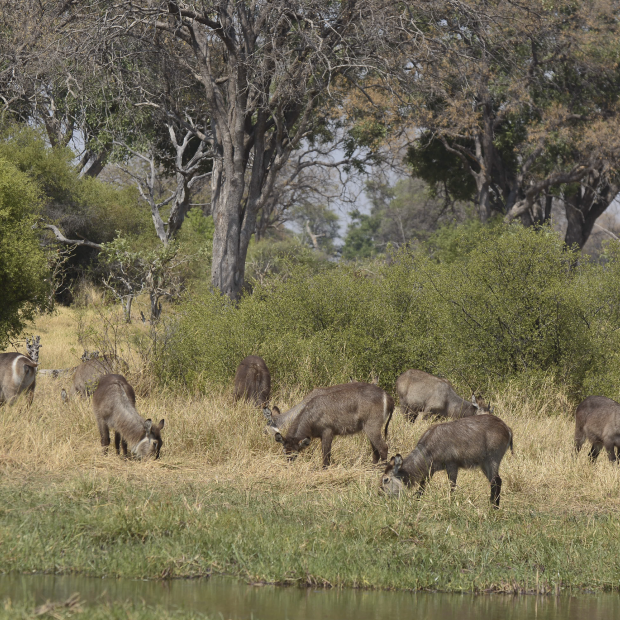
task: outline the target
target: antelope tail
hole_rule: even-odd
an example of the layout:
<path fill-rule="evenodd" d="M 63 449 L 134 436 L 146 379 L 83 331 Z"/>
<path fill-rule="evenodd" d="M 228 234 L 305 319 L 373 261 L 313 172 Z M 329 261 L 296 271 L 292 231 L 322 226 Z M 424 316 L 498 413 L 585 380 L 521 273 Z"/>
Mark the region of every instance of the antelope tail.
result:
<path fill-rule="evenodd" d="M 387 393 L 384 393 L 383 400 L 383 416 L 385 420 L 386 414 L 388 417 L 384 429 L 384 435 L 386 442 L 388 437 L 388 429 L 393 413 L 394 408 L 394 404 L 393 400 L 389 397 Z M 391 399 L 391 407 L 388 406 Z M 388 408 L 389 410 L 389 416 L 388 413 Z"/>

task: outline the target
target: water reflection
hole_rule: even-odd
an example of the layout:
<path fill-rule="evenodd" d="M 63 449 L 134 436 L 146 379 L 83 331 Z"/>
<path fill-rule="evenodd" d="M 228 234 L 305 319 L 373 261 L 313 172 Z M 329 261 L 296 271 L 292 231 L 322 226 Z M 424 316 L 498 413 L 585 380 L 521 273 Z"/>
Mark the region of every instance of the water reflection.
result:
<path fill-rule="evenodd" d="M 368 620 L 412 618 L 419 620 L 526 620 L 534 618 L 541 620 L 606 620 L 610 618 L 620 618 L 620 596 L 615 594 L 544 597 L 527 596 L 415 593 L 347 590 L 319 590 L 265 586 L 253 587 L 232 579 L 214 578 L 207 580 L 176 580 L 164 582 L 99 579 L 76 576 L 20 575 L 0 576 L 0 601 L 10 597 L 13 601 L 34 600 L 38 604 L 49 600 L 58 601 L 65 600 L 77 591 L 85 602 L 139 601 L 144 600 L 149 604 L 201 612 L 231 620 Z"/>

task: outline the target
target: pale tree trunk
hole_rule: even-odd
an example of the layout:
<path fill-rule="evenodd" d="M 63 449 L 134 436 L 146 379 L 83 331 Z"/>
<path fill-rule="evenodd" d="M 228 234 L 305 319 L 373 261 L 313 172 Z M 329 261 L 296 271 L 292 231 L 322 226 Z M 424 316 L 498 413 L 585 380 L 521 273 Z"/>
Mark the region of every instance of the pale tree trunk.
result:
<path fill-rule="evenodd" d="M 242 195 L 234 185 L 233 181 L 224 171 L 225 165 L 222 160 L 216 160 L 213 167 L 212 178 L 212 211 L 214 222 L 213 251 L 212 260 L 212 285 L 230 298 L 235 300 L 239 297 L 243 283 L 238 269 L 240 237 L 239 207 Z"/>

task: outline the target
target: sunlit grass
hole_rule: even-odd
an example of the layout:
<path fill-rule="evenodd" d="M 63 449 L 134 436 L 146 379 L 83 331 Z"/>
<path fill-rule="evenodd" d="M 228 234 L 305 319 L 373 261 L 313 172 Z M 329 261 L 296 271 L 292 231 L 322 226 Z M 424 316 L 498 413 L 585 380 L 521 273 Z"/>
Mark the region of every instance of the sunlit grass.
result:
<path fill-rule="evenodd" d="M 620 471 L 603 457 L 591 466 L 584 451 L 576 458 L 573 452 L 573 405 L 556 389 L 530 391 L 514 387 L 493 396 L 494 412 L 513 428 L 515 452 L 505 457 L 499 470 L 504 482 L 500 512 L 489 508 L 489 484 L 480 471 L 460 472 L 457 491 L 450 497 L 447 476 L 438 473 L 420 501 L 411 492 L 394 501 L 378 494 L 381 468 L 372 465 L 370 445 L 364 435 L 335 438 L 332 467 L 323 471 L 318 441 L 290 466 L 282 456 L 279 445 L 265 433 L 262 412 L 244 403 L 233 403 L 232 386 L 201 395 L 154 389 L 138 395 L 137 408 L 144 418 L 166 419 L 162 459 L 143 463 L 102 454 L 90 401 L 77 399 L 65 405 L 59 395 L 66 378 L 40 377 L 32 407 L 22 402 L 0 410 L 0 564 L 1 570 L 63 572 L 140 577 L 205 575 L 213 571 L 239 575 L 251 581 L 359 587 L 524 590 L 551 591 L 562 586 L 617 588 L 620 562 Z M 41 367 L 76 364 L 71 348 L 77 348 L 71 311 L 64 310 L 36 325 L 43 343 Z M 410 424 L 396 412 L 389 429 L 390 454 L 409 452 L 430 423 L 422 421 Z M 284 410 L 304 396 L 293 390 L 275 394 L 272 400 Z"/>

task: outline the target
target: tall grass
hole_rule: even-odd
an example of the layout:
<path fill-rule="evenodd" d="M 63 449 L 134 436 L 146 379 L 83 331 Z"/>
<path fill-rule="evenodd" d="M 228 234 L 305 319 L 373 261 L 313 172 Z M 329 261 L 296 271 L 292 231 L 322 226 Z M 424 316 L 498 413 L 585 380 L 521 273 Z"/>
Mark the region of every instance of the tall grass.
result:
<path fill-rule="evenodd" d="M 266 435 L 261 412 L 244 403 L 233 403 L 231 386 L 217 387 L 204 394 L 156 389 L 138 396 L 137 409 L 145 418 L 166 419 L 161 460 L 142 463 L 102 454 L 90 402 L 78 399 L 63 405 L 59 393 L 63 379 L 41 378 L 31 408 L 22 403 L 0 410 L 0 565 L 3 571 L 37 571 L 148 578 L 195 576 L 218 572 L 271 583 L 444 590 L 554 591 L 560 587 L 619 588 L 620 560 L 620 472 L 603 458 L 591 466 L 584 452 L 575 458 L 572 447 L 574 403 L 553 382 L 509 383 L 491 396 L 496 413 L 513 428 L 515 454 L 507 454 L 499 471 L 504 481 L 501 511 L 489 508 L 489 484 L 479 471 L 460 472 L 457 491 L 451 496 L 446 475 L 437 474 L 420 501 L 411 492 L 394 501 L 378 494 L 381 469 L 372 465 L 370 445 L 363 435 L 335 438 L 332 467 L 323 471 L 318 441 L 289 466 L 272 438 Z M 61 313 L 47 323 L 49 332 L 58 335 L 58 346 L 47 342 L 45 363 L 56 367 L 71 356 L 70 314 Z M 410 424 L 397 412 L 390 427 L 390 453 L 408 453 L 430 423 L 423 421 Z M 272 401 L 284 409 L 302 399 L 303 391 L 279 389 Z"/>

